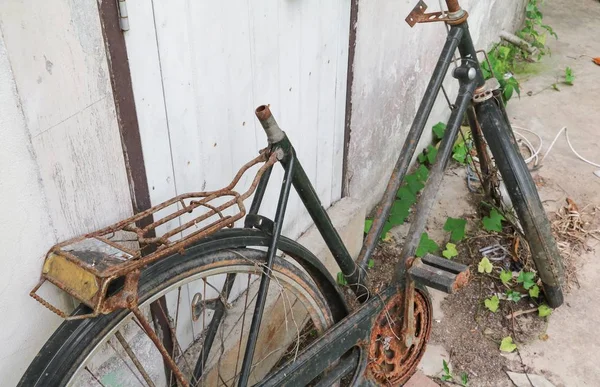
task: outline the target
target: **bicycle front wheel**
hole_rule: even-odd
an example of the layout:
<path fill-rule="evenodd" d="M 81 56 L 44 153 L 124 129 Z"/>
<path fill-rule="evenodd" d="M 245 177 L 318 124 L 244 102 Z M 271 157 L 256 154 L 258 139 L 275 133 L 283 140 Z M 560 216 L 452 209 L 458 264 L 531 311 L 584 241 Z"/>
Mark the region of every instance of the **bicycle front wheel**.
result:
<path fill-rule="evenodd" d="M 266 252 L 247 248 L 226 250 L 205 254 L 190 247 L 184 255 L 173 256 L 148 267 L 142 274 L 139 287 L 140 309 L 149 321 L 154 321 L 155 331 L 165 344 L 165 335 L 171 338 L 171 356 L 191 386 L 235 386 L 240 372 L 262 269 L 266 262 Z M 131 312 L 127 310 L 120 310 L 109 315 L 87 320 L 77 320 L 64 322 L 42 349 L 20 382 L 20 386 L 178 386 L 175 378 L 158 351 Z M 288 361 L 335 322 L 329 305 L 337 301 L 326 298 L 307 274 L 295 265 L 280 257 L 275 257 L 267 299 L 266 316 L 260 328 L 250 379 L 251 384 L 258 382 L 280 365 Z M 158 328 L 156 314 L 167 324 L 169 333 Z"/>
<path fill-rule="evenodd" d="M 548 305 L 553 308 L 559 307 L 563 302 L 562 285 L 564 281 L 564 271 L 561 257 L 552 234 L 551 227 L 540 199 L 534 182 L 515 141 L 511 128 L 499 105 L 499 101 L 492 98 L 475 105 L 476 113 L 481 129 L 493 156 L 496 165 L 499 171 L 531 251 L 532 257 L 541 280 Z"/>

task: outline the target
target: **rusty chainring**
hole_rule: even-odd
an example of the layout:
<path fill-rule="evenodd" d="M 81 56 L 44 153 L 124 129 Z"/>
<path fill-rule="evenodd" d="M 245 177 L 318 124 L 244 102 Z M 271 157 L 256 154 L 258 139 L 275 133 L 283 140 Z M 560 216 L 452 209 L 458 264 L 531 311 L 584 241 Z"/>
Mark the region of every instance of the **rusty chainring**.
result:
<path fill-rule="evenodd" d="M 427 341 L 431 332 L 432 310 L 429 298 L 419 290 L 415 290 L 414 299 L 415 339 L 411 347 L 407 349 L 402 339 L 402 326 L 404 297 L 401 292 L 390 298 L 387 304 L 377 318 L 372 331 L 369 350 L 369 360 L 368 371 L 377 382 L 382 385 L 402 385 L 412 376 L 424 353 Z"/>

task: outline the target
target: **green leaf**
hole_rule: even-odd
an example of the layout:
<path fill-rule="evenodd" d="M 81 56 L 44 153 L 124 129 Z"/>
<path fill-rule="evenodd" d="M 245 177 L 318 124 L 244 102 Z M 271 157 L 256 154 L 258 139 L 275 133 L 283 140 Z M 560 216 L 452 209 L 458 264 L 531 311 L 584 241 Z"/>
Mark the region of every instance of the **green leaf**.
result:
<path fill-rule="evenodd" d="M 388 230 L 397 225 L 403 224 L 409 214 L 411 206 L 413 202 L 406 200 L 397 200 L 393 203 L 388 222 L 390 225 L 390 227 Z"/>
<path fill-rule="evenodd" d="M 514 90 L 514 86 L 509 84 L 504 88 L 503 94 L 505 101 L 507 101 L 511 99 Z"/>
<path fill-rule="evenodd" d="M 386 241 L 388 241 L 390 236 L 388 234 L 392 227 L 393 228 L 395 226 L 394 224 L 389 222 L 389 219 L 384 225 L 381 236 L 381 240 Z"/>
<path fill-rule="evenodd" d="M 490 310 L 490 311 L 495 313 L 498 309 L 499 305 L 499 299 L 497 295 L 495 295 L 490 298 L 484 300 L 485 307 Z"/>
<path fill-rule="evenodd" d="M 495 209 L 492 209 L 489 216 L 483 218 L 483 225 L 486 231 L 493 231 L 502 232 L 502 226 L 501 222 L 506 219 Z"/>
<path fill-rule="evenodd" d="M 442 139 L 446 128 L 446 124 L 442 122 L 439 122 L 433 126 L 432 129 L 433 132 L 435 136 L 438 140 L 441 140 Z"/>
<path fill-rule="evenodd" d="M 552 309 L 545 304 L 543 304 L 538 307 L 538 313 L 540 317 L 544 317 L 548 316 L 552 314 Z"/>
<path fill-rule="evenodd" d="M 508 300 L 515 302 L 517 302 L 522 298 L 522 294 L 516 291 L 510 290 L 508 290 L 505 294 Z"/>
<path fill-rule="evenodd" d="M 503 284 L 507 284 L 511 281 L 512 277 L 512 272 L 510 271 L 502 270 L 499 277 Z"/>
<path fill-rule="evenodd" d="M 517 279 L 517 283 L 522 283 L 525 289 L 528 289 L 535 285 L 533 279 L 535 275 L 533 272 L 525 272 L 521 271 Z"/>
<path fill-rule="evenodd" d="M 368 268 L 373 268 L 375 264 L 375 263 L 373 258 L 372 258 L 368 260 Z"/>
<path fill-rule="evenodd" d="M 422 257 L 428 253 L 434 253 L 438 251 L 439 247 L 435 242 L 429 238 L 427 233 L 423 233 L 421 236 L 420 241 L 415 254 L 418 257 Z"/>
<path fill-rule="evenodd" d="M 464 143 L 460 144 L 454 145 L 452 158 L 463 165 L 466 161 L 467 149 Z"/>
<path fill-rule="evenodd" d="M 520 98 L 520 89 L 518 83 L 517 85 L 513 85 L 514 89 L 516 92 L 519 98 Z"/>
<path fill-rule="evenodd" d="M 450 372 L 448 364 L 445 359 L 444 361 L 443 359 L 443 369 L 445 374 L 450 374 Z"/>
<path fill-rule="evenodd" d="M 343 273 L 342 272 L 338 272 L 337 275 L 337 283 L 342 286 L 343 286 L 347 285 L 347 281 Z"/>
<path fill-rule="evenodd" d="M 414 173 L 418 180 L 424 183 L 425 182 L 427 181 L 429 175 L 429 171 L 427 167 L 423 165 L 420 165 L 415 171 Z M 437 153 L 437 150 L 435 147 L 436 151 Z"/>
<path fill-rule="evenodd" d="M 465 235 L 465 228 L 467 221 L 464 219 L 448 217 L 444 225 L 443 229 L 451 233 L 451 241 L 455 242 L 459 241 L 463 239 Z"/>
<path fill-rule="evenodd" d="M 456 245 L 452 243 L 448 243 L 446 244 L 446 248 L 442 253 L 445 258 L 450 259 L 457 256 L 458 254 L 456 247 Z"/>
<path fill-rule="evenodd" d="M 569 67 L 568 66 L 565 70 L 565 83 L 569 85 L 573 85 L 573 80 L 574 82 L 575 77 L 571 68 Z"/>
<path fill-rule="evenodd" d="M 553 28 L 547 25 L 542 24 L 541 27 L 548 31 L 549 32 L 551 36 L 554 36 L 557 40 L 558 38 L 558 37 L 556 33 L 554 32 Z"/>
<path fill-rule="evenodd" d="M 373 221 L 372 219 L 367 219 L 365 220 L 364 229 L 364 233 L 368 233 L 372 225 Z"/>
<path fill-rule="evenodd" d="M 478 267 L 478 272 L 481 273 L 491 273 L 493 266 L 487 257 L 483 257 L 481 261 L 479 262 Z"/>
<path fill-rule="evenodd" d="M 539 290 L 540 290 L 538 286 L 537 285 L 533 285 L 533 286 L 530 290 L 529 288 L 529 293 L 530 297 L 535 298 L 537 298 L 539 295 Z"/>
<path fill-rule="evenodd" d="M 507 59 L 510 54 L 511 50 L 509 47 L 505 46 L 499 46 L 498 49 L 498 53 L 500 58 L 502 58 Z"/>
<path fill-rule="evenodd" d="M 463 372 L 461 376 L 461 382 L 463 387 L 467 387 L 468 385 L 468 374 L 465 372 Z"/>
<path fill-rule="evenodd" d="M 424 186 L 424 185 L 416 175 L 417 174 L 410 174 L 405 177 L 405 180 L 408 187 L 410 189 L 412 193 L 416 195 Z"/>
<path fill-rule="evenodd" d="M 402 186 L 398 191 L 397 194 L 397 198 L 405 202 L 409 207 L 416 202 L 416 197 L 414 193 L 406 186 Z"/>
<path fill-rule="evenodd" d="M 422 164 L 423 163 L 427 161 L 426 149 L 423 152 L 419 154 L 417 158 L 418 162 Z"/>
<path fill-rule="evenodd" d="M 505 352 L 513 352 L 517 347 L 513 342 L 513 341 L 512 337 L 508 336 L 504 338 L 503 338 L 499 347 L 500 351 Z"/>
<path fill-rule="evenodd" d="M 560 90 L 557 85 L 557 83 L 554 83 L 550 86 L 556 91 L 560 91 Z"/>
<path fill-rule="evenodd" d="M 427 161 L 428 161 L 430 165 L 435 163 L 436 157 L 437 157 L 438 149 L 432 145 L 429 145 L 427 149 Z"/>

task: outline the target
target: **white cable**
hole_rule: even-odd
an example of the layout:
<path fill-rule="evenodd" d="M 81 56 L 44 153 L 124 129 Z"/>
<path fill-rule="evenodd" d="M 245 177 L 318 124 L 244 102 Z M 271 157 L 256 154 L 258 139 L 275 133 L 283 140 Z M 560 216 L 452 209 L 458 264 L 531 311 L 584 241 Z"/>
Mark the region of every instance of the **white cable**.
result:
<path fill-rule="evenodd" d="M 538 154 L 541 149 L 541 144 L 538 149 L 535 149 L 533 145 L 525 136 L 520 133 L 516 132 L 514 132 L 514 134 L 521 138 L 522 141 L 524 146 L 528 148 L 530 155 L 531 156 L 524 160 L 526 161 L 524 162 L 528 163 L 535 159 L 534 164 L 535 165 L 537 165 L 538 158 Z"/>
<path fill-rule="evenodd" d="M 541 164 L 546 157 L 550 152 L 558 139 L 564 130 L 566 140 L 569 147 L 574 154 L 581 160 L 593 166 L 600 168 L 600 164 L 595 163 L 586 159 L 577 152 L 572 145 L 569 138 L 568 134 L 567 127 L 561 128 L 556 135 L 548 148 L 541 158 L 538 164 L 538 157 L 540 154 L 543 144 L 542 138 L 536 133 L 528 129 L 519 126 L 513 125 L 512 127 L 518 130 L 525 131 L 534 135 L 539 139 L 539 146 L 537 150 L 533 151 L 532 155 L 524 161 L 528 163 L 535 159 L 534 166 Z M 530 141 L 526 139 L 524 135 L 515 131 L 514 133 L 520 137 L 523 138 L 529 149 L 533 150 L 534 148 Z"/>
<path fill-rule="evenodd" d="M 515 125 L 512 125 L 512 128 L 527 132 L 532 134 L 538 138 L 539 144 L 537 150 L 531 152 L 531 156 L 524 162 L 528 163 L 535 159 L 534 165 L 538 165 L 538 156 L 542 149 L 543 145 L 543 141 L 541 137 L 536 133 L 526 128 Z M 530 141 L 522 134 L 518 132 L 513 132 L 518 136 L 522 138 L 530 146 L 530 150 L 534 149 L 534 148 Z"/>
<path fill-rule="evenodd" d="M 581 160 L 587 163 L 596 167 L 600 168 L 600 164 L 595 163 L 590 161 L 586 159 L 576 152 L 572 145 L 568 136 L 567 129 L 567 127 L 563 127 L 560 131 L 564 130 L 566 139 L 569 146 L 573 153 Z M 550 149 L 549 149 L 544 156 L 544 159 L 547 154 L 548 154 Z M 543 157 L 542 160 L 543 162 Z"/>

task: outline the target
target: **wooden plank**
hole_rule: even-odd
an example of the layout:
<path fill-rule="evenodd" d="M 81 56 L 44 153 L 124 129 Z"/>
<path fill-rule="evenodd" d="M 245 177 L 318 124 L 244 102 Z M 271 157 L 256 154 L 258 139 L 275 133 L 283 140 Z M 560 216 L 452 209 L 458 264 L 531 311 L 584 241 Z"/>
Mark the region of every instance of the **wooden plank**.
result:
<path fill-rule="evenodd" d="M 147 1 L 128 3 L 129 18 L 131 29 L 124 33 L 131 71 L 132 83 L 146 168 L 151 201 L 154 205 L 176 196 L 175 184 L 172 165 L 168 123 L 163 95 L 160 65 L 157 48 L 156 32 L 154 26 L 154 14 L 151 2 Z"/>
<path fill-rule="evenodd" d="M 130 52 L 136 51 L 136 57 L 147 58 L 146 51 L 157 50 L 167 122 L 168 142 L 156 137 L 148 141 L 169 144 L 176 193 L 217 189 L 226 185 L 239 167 L 255 155 L 258 150 L 266 145 L 266 139 L 253 114 L 255 106 L 270 102 L 275 115 L 294 143 L 300 159 L 326 207 L 340 196 L 341 177 L 333 178 L 334 165 L 342 165 L 343 124 L 336 127 L 336 110 L 345 103 L 344 96 L 338 92 L 339 61 L 345 62 L 346 58 L 339 58 L 338 48 L 347 45 L 347 37 L 339 36 L 340 22 L 349 16 L 349 3 L 331 5 L 322 0 L 307 0 L 299 3 L 270 0 L 258 3 L 245 0 L 216 3 L 177 0 L 167 3 L 155 2 L 152 17 L 156 34 L 156 48 L 152 44 L 152 38 L 131 45 Z M 284 232 L 292 237 L 298 235 L 310 225 L 310 219 L 294 193 L 290 201 Z M 273 217 L 283 171 L 276 167 L 261 213 Z M 146 24 L 150 15 L 134 15 L 144 9 L 130 8 L 131 34 L 139 23 Z M 152 169 L 165 163 L 153 160 L 148 162 L 149 180 L 153 174 Z M 133 74 L 143 65 L 132 61 Z M 248 183 L 253 176 L 249 175 L 241 183 Z M 139 77 L 138 84 L 148 77 Z"/>
<path fill-rule="evenodd" d="M 39 2 L 31 0 L 17 1 L 4 1 L 0 3 L 0 20 L 7 50 L 9 54 L 18 91 L 23 105 L 23 109 L 31 135 L 35 136 L 58 125 L 65 120 L 105 98 L 110 90 L 105 56 L 102 43 L 97 8 L 95 2 L 86 2 L 76 5 L 66 1 L 49 1 Z"/>
<path fill-rule="evenodd" d="M 319 48 L 319 53 L 316 64 L 321 70 L 319 76 L 319 103 L 317 109 L 318 120 L 317 131 L 317 157 L 316 180 L 317 191 L 325 208 L 329 207 L 332 201 L 332 193 L 333 167 L 335 144 L 335 123 L 337 67 L 336 65 L 338 60 L 337 49 L 339 41 L 338 36 L 338 24 L 331 21 L 340 19 L 340 11 L 342 3 L 320 0 L 317 6 L 320 11 L 319 24 L 320 41 Z"/>
<path fill-rule="evenodd" d="M 0 351 L 0 379 L 3 385 L 15 386 L 29 363 L 35 356 L 42 345 L 63 320 L 31 299 L 28 294 L 39 278 L 42 258 L 52 244 L 56 243 L 56 237 L 53 225 L 48 212 L 48 204 L 44 194 L 36 156 L 32 148 L 29 135 L 2 35 L 0 33 L 0 105 L 2 109 L 0 116 L 0 177 L 0 211 L 2 215 L 0 226 L 3 259 L 0 260 L 0 292 L 2 299 L 0 306 L 0 313 L 5 316 L 13 316 L 4 320 L 0 336 L 2 347 Z M 51 301 L 61 308 L 69 305 L 61 297 L 52 297 Z"/>
<path fill-rule="evenodd" d="M 0 7 L 0 22 L 32 144 L 40 169 L 42 184 L 48 200 L 50 215 L 59 239 L 68 238 L 106 225 L 131 214 L 132 207 L 111 90 L 96 2 L 71 3 L 64 1 L 43 2 L 23 1 L 19 2 L 1 2 Z"/>
<path fill-rule="evenodd" d="M 331 185 L 332 189 L 331 198 L 332 203 L 338 200 L 342 197 L 343 182 L 344 176 L 344 158 L 346 143 L 346 121 L 347 97 L 348 83 L 351 77 L 348 77 L 348 69 L 351 64 L 349 56 L 349 46 L 354 43 L 351 38 L 351 17 L 352 13 L 351 8 L 354 3 L 358 7 L 357 0 L 343 0 L 341 9 L 337 18 L 338 22 L 338 33 L 336 62 L 336 83 L 334 136 L 333 143 L 332 176 Z"/>
<path fill-rule="evenodd" d="M 59 240 L 64 240 L 83 233 L 95 230 L 129 216 L 132 211 L 128 185 L 114 110 L 114 102 L 109 97 L 81 112 L 59 125 L 32 138 L 33 149 L 39 162 L 40 173 L 49 206 L 49 211 Z"/>

